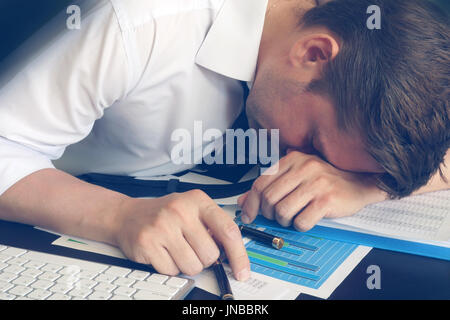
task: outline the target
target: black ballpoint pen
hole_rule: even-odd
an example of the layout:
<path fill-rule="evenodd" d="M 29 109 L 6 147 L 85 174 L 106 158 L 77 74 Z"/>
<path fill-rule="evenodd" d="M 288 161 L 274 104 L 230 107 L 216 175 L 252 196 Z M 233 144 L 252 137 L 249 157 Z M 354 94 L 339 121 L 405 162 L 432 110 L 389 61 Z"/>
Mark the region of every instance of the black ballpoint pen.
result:
<path fill-rule="evenodd" d="M 280 237 L 275 236 L 262 231 L 256 229 L 250 228 L 244 225 L 240 225 L 239 227 L 243 235 L 253 239 L 259 242 L 261 242 L 273 247 L 274 248 L 279 250 L 280 249 L 284 246 L 284 240 Z"/>
<path fill-rule="evenodd" d="M 224 269 L 223 266 L 221 259 L 219 258 L 212 266 L 215 275 L 217 280 L 220 292 L 220 296 L 222 300 L 234 300 L 234 298 L 228 278 Z"/>

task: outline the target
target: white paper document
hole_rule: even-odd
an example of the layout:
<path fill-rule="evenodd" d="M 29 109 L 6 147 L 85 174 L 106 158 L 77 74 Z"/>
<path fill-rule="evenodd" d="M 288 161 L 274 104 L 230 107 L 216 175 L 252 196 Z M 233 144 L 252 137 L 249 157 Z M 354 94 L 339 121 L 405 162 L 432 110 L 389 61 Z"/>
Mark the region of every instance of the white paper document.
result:
<path fill-rule="evenodd" d="M 96 253 L 123 259 L 127 259 L 120 249 L 110 245 L 103 243 L 64 235 L 61 236 L 61 237 L 55 240 L 52 244 L 88 252 Z"/>
<path fill-rule="evenodd" d="M 224 268 L 227 274 L 234 297 L 237 300 L 294 300 L 301 292 L 299 287 L 294 287 L 290 288 L 285 286 L 283 282 L 278 280 L 252 271 L 250 279 L 244 282 L 235 280 L 230 268 L 228 265 L 224 264 Z M 220 295 L 220 291 L 213 270 L 208 269 L 193 277 L 190 277 L 195 280 L 197 287 L 214 294 Z"/>
<path fill-rule="evenodd" d="M 317 224 L 324 226 L 354 231 L 385 236 L 395 238 L 427 243 L 443 246 L 450 247 L 450 190 L 446 190 L 436 192 L 412 196 L 397 200 L 390 200 L 370 205 L 360 211 L 353 216 L 334 219 L 324 219 Z"/>
<path fill-rule="evenodd" d="M 240 282 L 234 279 L 230 268 L 225 264 L 223 264 L 230 280 L 230 285 L 237 300 L 294 300 L 299 294 L 303 293 L 324 299 L 327 299 L 342 282 L 370 251 L 372 248 L 364 246 L 358 246 L 343 262 L 323 284 L 317 289 L 295 284 L 291 282 L 280 280 L 260 273 L 252 272 L 249 280 L 245 282 Z M 196 286 L 206 291 L 219 295 L 219 289 L 213 271 L 206 270 L 196 276 L 191 278 L 196 281 Z"/>

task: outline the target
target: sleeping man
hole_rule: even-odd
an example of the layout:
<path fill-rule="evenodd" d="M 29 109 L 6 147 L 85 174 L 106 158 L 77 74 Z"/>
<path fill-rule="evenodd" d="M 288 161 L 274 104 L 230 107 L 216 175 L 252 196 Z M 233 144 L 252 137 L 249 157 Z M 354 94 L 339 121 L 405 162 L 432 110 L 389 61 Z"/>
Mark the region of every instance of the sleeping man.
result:
<path fill-rule="evenodd" d="M 194 275 L 214 263 L 223 247 L 236 279 L 244 280 L 249 277 L 250 266 L 239 230 L 234 221 L 203 192 L 197 190 L 151 199 L 137 199 L 81 181 L 74 175 L 91 172 L 142 177 L 172 174 L 187 169 L 171 158 L 173 145 L 172 133 L 180 127 L 192 133 L 196 121 L 201 121 L 203 128 L 225 132 L 243 110 L 243 83 L 250 88 L 245 110 L 250 128 L 257 130 L 279 130 L 279 151 L 282 156 L 276 167 L 257 179 L 252 188 L 239 199 L 244 222 L 250 222 L 259 214 L 302 231 L 310 229 L 322 218 L 352 215 L 370 203 L 448 188 L 450 127 L 449 114 L 449 30 L 447 18 L 426 0 L 203 0 L 101 0 L 81 19 L 81 29 L 68 31 L 51 41 L 0 90 L 0 218 L 33 225 L 118 246 L 130 260 L 151 265 L 160 273 Z M 379 28 L 368 28 L 369 5 L 379 8 Z M 203 146 L 193 144 L 192 152 Z"/>

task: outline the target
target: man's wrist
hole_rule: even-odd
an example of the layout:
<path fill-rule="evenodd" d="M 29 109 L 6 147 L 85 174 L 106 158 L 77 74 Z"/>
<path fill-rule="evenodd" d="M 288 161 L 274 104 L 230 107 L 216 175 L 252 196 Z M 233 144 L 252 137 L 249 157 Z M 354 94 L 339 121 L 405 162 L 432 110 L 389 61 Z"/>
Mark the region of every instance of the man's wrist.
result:
<path fill-rule="evenodd" d="M 98 194 L 98 200 L 106 204 L 97 208 L 97 212 L 85 216 L 80 227 L 80 232 L 90 232 L 86 236 L 90 238 L 110 244 L 114 246 L 118 246 L 118 234 L 123 225 L 124 217 L 126 213 L 125 211 L 128 204 L 132 199 L 126 195 L 108 190 L 105 190 L 107 196 Z"/>

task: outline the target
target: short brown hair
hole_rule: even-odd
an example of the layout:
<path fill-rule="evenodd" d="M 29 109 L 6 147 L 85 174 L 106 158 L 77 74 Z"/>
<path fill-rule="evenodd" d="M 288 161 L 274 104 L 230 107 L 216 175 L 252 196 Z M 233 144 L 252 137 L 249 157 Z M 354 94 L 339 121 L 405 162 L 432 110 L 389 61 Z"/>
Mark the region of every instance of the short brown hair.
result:
<path fill-rule="evenodd" d="M 449 76 L 450 72 L 450 50 L 448 16 L 429 1 L 419 0 L 333 0 L 310 10 L 303 15 L 300 25 L 304 27 L 317 26 L 325 26 L 342 40 L 343 44 L 336 58 L 327 64 L 320 79 L 310 83 L 309 89 L 329 96 L 335 105 L 338 116 L 338 122 L 341 129 L 363 131 L 367 150 L 380 165 L 385 169 L 386 173 L 378 177 L 378 186 L 394 198 L 406 196 L 427 183 L 431 177 L 438 171 L 450 146 Z M 367 8 L 372 5 L 377 5 L 381 10 L 381 29 L 370 29 L 365 25 L 368 18 Z"/>

